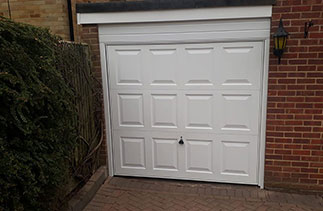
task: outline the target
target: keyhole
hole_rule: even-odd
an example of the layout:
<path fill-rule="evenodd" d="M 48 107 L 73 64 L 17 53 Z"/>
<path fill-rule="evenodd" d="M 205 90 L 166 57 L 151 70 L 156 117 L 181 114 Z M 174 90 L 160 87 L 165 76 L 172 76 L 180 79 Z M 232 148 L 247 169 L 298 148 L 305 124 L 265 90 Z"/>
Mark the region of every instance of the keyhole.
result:
<path fill-rule="evenodd" d="M 181 135 L 179 142 L 180 145 L 183 145 L 184 143 L 183 138 L 182 140 L 182 136 Z"/>

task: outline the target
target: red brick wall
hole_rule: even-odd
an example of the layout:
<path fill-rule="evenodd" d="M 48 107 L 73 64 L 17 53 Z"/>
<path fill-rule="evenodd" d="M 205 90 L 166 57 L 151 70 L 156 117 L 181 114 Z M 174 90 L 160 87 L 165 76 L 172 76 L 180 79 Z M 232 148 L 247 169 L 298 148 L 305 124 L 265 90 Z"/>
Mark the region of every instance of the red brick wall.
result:
<path fill-rule="evenodd" d="M 323 0 L 278 0 L 276 5 L 273 7 L 272 24 L 272 34 L 276 31 L 279 19 L 282 18 L 285 28 L 290 34 L 287 44 L 287 49 L 283 57 L 280 65 L 277 65 L 277 59 L 271 52 L 270 57 L 268 103 L 265 176 L 265 187 L 274 187 L 300 189 L 307 189 L 323 191 L 323 76 Z M 304 23 L 312 19 L 315 25 L 309 29 L 309 34 L 308 38 L 304 38 Z"/>
<path fill-rule="evenodd" d="M 279 19 L 283 18 L 284 25 L 286 29 L 290 34 L 287 44 L 287 50 L 283 57 L 280 65 L 277 64 L 277 58 L 273 55 L 271 46 L 270 58 L 268 95 L 266 153 L 265 178 L 265 186 L 268 188 L 284 188 L 314 191 L 323 191 L 323 74 L 323 0 L 278 0 L 276 5 L 273 7 L 272 28 L 272 34 L 276 31 Z M 100 60 L 98 45 L 98 40 L 97 27 L 94 25 L 87 25 L 79 28 L 82 42 L 89 43 L 92 50 L 95 73 L 101 82 Z M 308 39 L 303 38 L 304 32 L 304 23 L 312 19 L 315 25 L 310 28 Z M 106 144 L 102 150 L 102 161 L 105 161 L 106 150 Z"/>
<path fill-rule="evenodd" d="M 0 0 L 0 16 L 3 16 L 9 18 L 11 12 L 11 17 L 13 21 L 21 22 L 43 27 L 49 28 L 53 33 L 61 36 L 64 40 L 69 40 L 69 28 L 67 8 L 67 1 L 65 0 L 11 0 L 9 1 L 10 7 L 8 5 L 8 0 Z M 9 13 L 9 8 L 11 9 Z"/>

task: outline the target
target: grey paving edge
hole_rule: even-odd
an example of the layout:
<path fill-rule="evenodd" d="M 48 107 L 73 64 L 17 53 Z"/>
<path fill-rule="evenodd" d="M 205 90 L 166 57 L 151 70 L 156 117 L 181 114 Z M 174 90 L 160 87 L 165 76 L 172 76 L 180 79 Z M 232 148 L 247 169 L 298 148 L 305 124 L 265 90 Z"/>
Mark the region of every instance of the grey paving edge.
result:
<path fill-rule="evenodd" d="M 90 179 L 82 188 L 68 203 L 68 211 L 79 211 L 83 210 L 86 206 L 92 199 L 103 183 L 104 183 L 108 176 L 107 172 L 107 168 L 105 166 L 101 166 Z"/>

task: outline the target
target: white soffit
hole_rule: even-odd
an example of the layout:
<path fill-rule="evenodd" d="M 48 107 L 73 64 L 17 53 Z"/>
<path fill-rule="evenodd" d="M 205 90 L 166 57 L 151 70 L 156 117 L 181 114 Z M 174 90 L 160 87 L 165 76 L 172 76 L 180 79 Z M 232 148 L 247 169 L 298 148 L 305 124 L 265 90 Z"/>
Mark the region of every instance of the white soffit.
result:
<path fill-rule="evenodd" d="M 272 5 L 268 6 L 251 6 L 229 7 L 206 8 L 200 9 L 187 9 L 167 10 L 147 11 L 125 12 L 113 12 L 91 13 L 77 13 L 77 24 L 104 24 L 127 23 L 133 23 L 156 22 L 163 22 L 186 21 L 215 20 L 226 19 L 266 18 L 270 18 L 272 14 Z"/>

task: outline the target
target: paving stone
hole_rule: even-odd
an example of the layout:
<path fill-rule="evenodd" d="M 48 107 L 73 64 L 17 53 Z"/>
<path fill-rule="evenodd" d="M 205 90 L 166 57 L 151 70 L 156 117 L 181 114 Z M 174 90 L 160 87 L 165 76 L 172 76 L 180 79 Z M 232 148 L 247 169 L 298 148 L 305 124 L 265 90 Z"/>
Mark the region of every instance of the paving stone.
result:
<path fill-rule="evenodd" d="M 229 185 L 213 183 L 187 182 L 174 181 L 170 180 L 147 179 L 139 178 L 114 177 L 103 185 L 92 200 L 85 209 L 85 211 L 112 211 L 116 210 L 135 211 L 159 211 L 163 210 L 172 211 L 214 211 L 219 210 L 223 211 L 230 210 L 240 211 L 247 210 L 272 211 L 299 210 L 322 210 L 322 196 L 294 194 L 262 190 L 257 187 L 244 186 L 238 185 Z"/>

